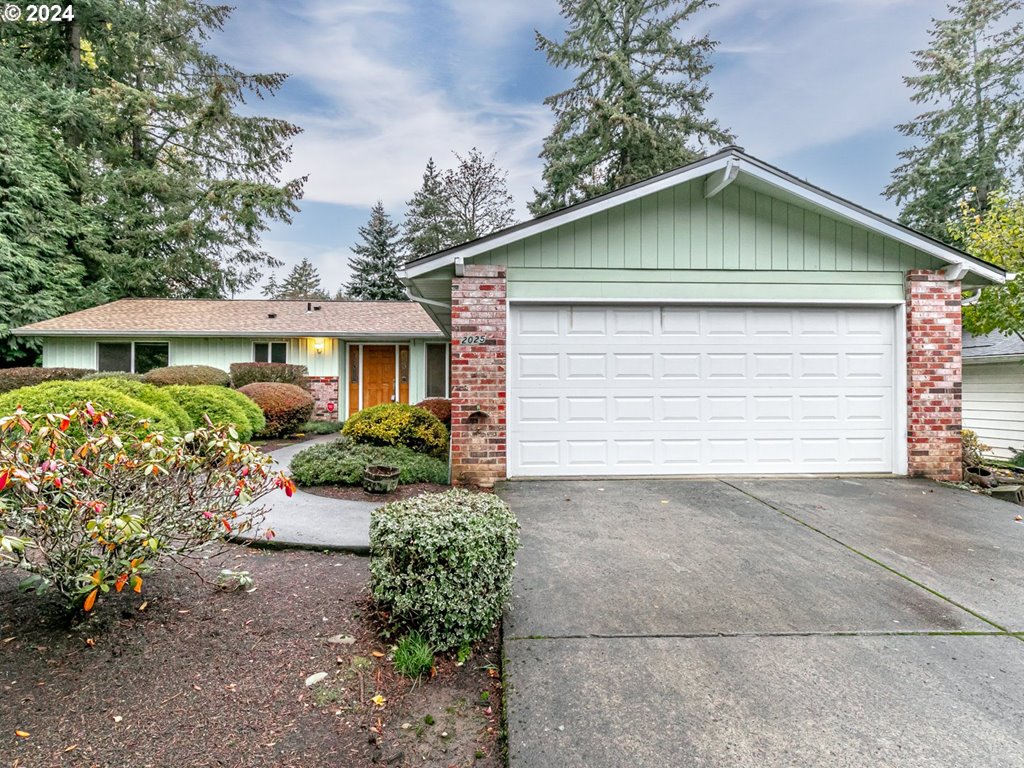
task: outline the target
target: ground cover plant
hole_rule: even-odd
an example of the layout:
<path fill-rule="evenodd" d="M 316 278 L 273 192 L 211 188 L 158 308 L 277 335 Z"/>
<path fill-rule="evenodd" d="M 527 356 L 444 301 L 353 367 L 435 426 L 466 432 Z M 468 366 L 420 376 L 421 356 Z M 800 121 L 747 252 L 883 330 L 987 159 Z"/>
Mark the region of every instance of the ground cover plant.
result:
<path fill-rule="evenodd" d="M 400 471 L 399 480 L 400 484 L 427 483 L 445 484 L 448 480 L 448 467 L 445 461 L 402 447 L 362 445 L 343 437 L 335 441 L 310 446 L 297 454 L 292 460 L 290 467 L 293 479 L 301 486 L 338 485 L 359 485 L 362 481 L 364 469 L 368 466 L 384 465 L 397 467 Z"/>

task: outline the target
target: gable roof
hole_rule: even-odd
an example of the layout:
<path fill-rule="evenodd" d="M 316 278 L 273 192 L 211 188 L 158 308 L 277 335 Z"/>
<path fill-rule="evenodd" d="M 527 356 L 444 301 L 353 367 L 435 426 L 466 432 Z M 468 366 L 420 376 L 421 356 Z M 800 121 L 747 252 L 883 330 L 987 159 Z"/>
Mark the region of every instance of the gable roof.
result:
<path fill-rule="evenodd" d="M 463 259 L 468 259 L 486 252 L 668 188 L 718 173 L 729 180 L 739 177 L 769 186 L 773 193 L 786 195 L 823 210 L 836 217 L 891 238 L 992 283 L 1004 283 L 1009 275 L 1000 267 L 979 259 L 807 182 L 748 154 L 740 147 L 727 147 L 719 152 L 682 167 L 623 188 L 516 225 L 470 242 L 408 262 L 398 274 L 408 286 L 411 279 Z"/>
<path fill-rule="evenodd" d="M 963 349 L 962 354 L 965 362 L 997 362 L 1001 360 L 1011 361 L 1024 358 L 1024 340 L 1015 334 L 1005 335 L 1000 332 L 994 332 L 981 336 L 977 336 L 964 332 L 963 337 Z"/>
<path fill-rule="evenodd" d="M 21 336 L 175 336 L 268 337 L 291 336 L 405 337 L 443 338 L 444 336 L 420 305 L 412 302 L 248 300 L 150 299 L 122 299 L 114 302 L 17 328 L 14 333 Z"/>

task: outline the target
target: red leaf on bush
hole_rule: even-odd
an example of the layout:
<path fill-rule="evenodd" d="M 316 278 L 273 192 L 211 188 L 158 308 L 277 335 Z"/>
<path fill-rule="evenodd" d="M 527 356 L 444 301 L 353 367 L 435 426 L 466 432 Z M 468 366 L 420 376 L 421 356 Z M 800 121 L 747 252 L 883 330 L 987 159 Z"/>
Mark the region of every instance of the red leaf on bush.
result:
<path fill-rule="evenodd" d="M 127 573 L 125 573 L 120 575 L 117 579 L 115 583 L 115 588 L 116 592 L 120 593 L 124 587 L 127 582 L 129 577 Z"/>
<path fill-rule="evenodd" d="M 70 426 L 70 420 L 67 418 L 63 418 L 60 423 L 60 431 L 66 431 Z"/>
<path fill-rule="evenodd" d="M 85 612 L 91 611 L 95 603 L 99 589 L 95 587 L 88 595 L 85 600 L 83 607 Z"/>
<path fill-rule="evenodd" d="M 8 484 L 10 476 L 10 473 L 5 471 L 6 472 L 0 473 L 0 491 L 2 491 Z"/>
<path fill-rule="evenodd" d="M 230 524 L 226 519 L 222 519 L 222 523 L 228 532 L 232 532 L 232 528 Z"/>

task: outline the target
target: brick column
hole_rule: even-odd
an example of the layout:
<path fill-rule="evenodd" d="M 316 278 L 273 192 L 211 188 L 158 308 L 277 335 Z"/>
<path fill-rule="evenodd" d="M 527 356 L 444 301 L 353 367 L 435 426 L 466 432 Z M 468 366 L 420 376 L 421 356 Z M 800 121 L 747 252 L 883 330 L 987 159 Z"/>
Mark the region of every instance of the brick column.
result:
<path fill-rule="evenodd" d="M 306 385 L 314 399 L 314 409 L 312 417 L 314 421 L 337 421 L 339 417 L 339 377 L 306 377 Z M 333 403 L 333 412 L 327 408 L 329 403 Z"/>
<path fill-rule="evenodd" d="M 452 479 L 454 484 L 470 484 L 488 487 L 506 475 L 506 271 L 504 267 L 466 264 L 464 277 L 455 277 L 452 288 L 451 398 L 452 402 Z"/>
<path fill-rule="evenodd" d="M 921 476 L 954 482 L 962 479 L 961 415 L 962 361 L 961 285 L 959 281 L 949 281 L 942 273 L 925 270 L 914 270 L 907 273 L 906 297 L 907 301 L 908 471 L 911 476 Z"/>

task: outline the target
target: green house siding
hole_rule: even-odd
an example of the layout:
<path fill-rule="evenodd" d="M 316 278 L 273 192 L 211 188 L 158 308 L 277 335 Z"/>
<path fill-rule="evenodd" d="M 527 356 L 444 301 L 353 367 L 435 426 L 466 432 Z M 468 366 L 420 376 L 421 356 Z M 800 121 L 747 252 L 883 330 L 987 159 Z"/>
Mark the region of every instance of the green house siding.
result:
<path fill-rule="evenodd" d="M 509 298 L 543 298 L 800 300 L 810 298 L 868 301 L 900 301 L 903 297 L 903 275 L 907 270 L 945 266 L 928 254 L 823 213 L 734 183 L 711 199 L 704 197 L 704 184 L 700 180 L 664 190 L 474 257 L 474 263 L 507 265 Z"/>

